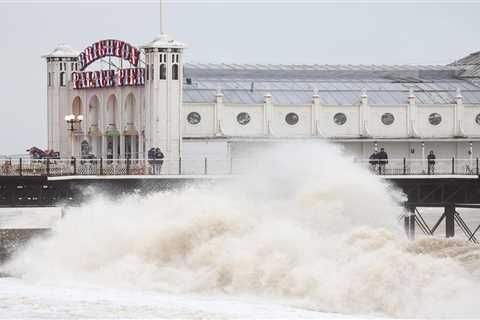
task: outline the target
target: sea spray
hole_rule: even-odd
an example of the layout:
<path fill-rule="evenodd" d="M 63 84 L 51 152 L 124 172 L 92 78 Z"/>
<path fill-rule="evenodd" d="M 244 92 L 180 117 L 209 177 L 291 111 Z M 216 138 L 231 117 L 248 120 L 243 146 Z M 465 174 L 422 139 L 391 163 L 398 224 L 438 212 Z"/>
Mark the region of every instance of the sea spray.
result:
<path fill-rule="evenodd" d="M 151 289 L 163 292 L 208 294 L 215 293 L 268 297 L 306 308 L 323 311 L 356 314 L 380 314 L 403 317 L 426 316 L 479 316 L 474 299 L 480 283 L 477 269 L 479 258 L 477 247 L 455 240 L 426 239 L 411 243 L 406 240 L 396 219 L 404 213 L 400 205 L 403 196 L 379 177 L 356 165 L 336 147 L 323 143 L 297 144 L 279 146 L 253 157 L 248 174 L 225 182 L 193 186 L 181 190 L 161 192 L 145 196 L 135 195 L 114 201 L 99 197 L 79 208 L 70 208 L 65 218 L 55 226 L 52 237 L 32 243 L 1 270 L 35 283 L 71 284 L 85 283 L 104 286 Z"/>

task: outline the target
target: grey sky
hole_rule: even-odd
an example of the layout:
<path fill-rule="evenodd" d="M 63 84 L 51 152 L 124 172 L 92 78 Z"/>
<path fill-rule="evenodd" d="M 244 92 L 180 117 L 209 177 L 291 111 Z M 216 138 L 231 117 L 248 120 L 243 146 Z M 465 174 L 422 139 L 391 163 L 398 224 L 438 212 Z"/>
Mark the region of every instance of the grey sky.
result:
<path fill-rule="evenodd" d="M 311 1 L 302 3 L 249 2 L 221 3 L 179 2 L 171 1 L 164 4 L 165 30 L 188 45 L 186 60 L 200 62 L 358 64 L 446 64 L 469 53 L 480 50 L 480 39 L 477 34 L 480 29 L 480 3 L 424 3 L 386 4 L 374 3 L 350 4 L 316 3 Z M 1 60 L 0 95 L 3 102 L 0 111 L 1 154 L 22 153 L 30 146 L 46 147 L 46 64 L 40 57 L 60 43 L 67 43 L 79 50 L 99 39 L 114 38 L 125 40 L 135 45 L 143 45 L 159 33 L 159 6 L 154 2 L 140 3 L 10 3 L 0 2 L 0 26 Z"/>

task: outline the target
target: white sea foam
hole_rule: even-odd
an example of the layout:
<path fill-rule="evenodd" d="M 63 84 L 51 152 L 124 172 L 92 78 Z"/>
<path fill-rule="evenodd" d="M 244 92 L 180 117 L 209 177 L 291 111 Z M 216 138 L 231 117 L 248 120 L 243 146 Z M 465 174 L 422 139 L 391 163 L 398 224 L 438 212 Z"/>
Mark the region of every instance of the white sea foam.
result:
<path fill-rule="evenodd" d="M 426 239 L 411 243 L 405 239 L 397 219 L 403 212 L 399 203 L 403 196 L 376 176 L 353 164 L 351 160 L 330 144 L 287 144 L 255 156 L 250 174 L 227 182 L 189 187 L 183 190 L 161 192 L 143 197 L 137 195 L 110 202 L 101 196 L 79 208 L 72 208 L 55 228 L 52 237 L 34 242 L 1 269 L 33 283 L 50 284 L 86 283 L 110 287 L 137 288 L 177 294 L 181 293 L 244 295 L 279 299 L 297 307 L 323 311 L 353 314 L 379 314 L 404 317 L 480 316 L 475 299 L 480 283 L 480 258 L 478 248 L 457 240 Z"/>

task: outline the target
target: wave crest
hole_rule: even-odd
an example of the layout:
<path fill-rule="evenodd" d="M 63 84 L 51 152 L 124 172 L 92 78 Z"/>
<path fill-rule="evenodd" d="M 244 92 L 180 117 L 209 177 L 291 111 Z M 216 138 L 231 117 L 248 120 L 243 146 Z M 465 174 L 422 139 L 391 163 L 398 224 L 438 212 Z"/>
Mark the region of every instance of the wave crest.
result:
<path fill-rule="evenodd" d="M 457 240 L 425 239 L 411 243 L 405 240 L 396 218 L 404 212 L 399 203 L 404 196 L 380 179 L 355 165 L 336 148 L 325 144 L 296 145 L 280 147 L 256 158 L 250 174 L 227 183 L 190 187 L 180 191 L 163 192 L 144 197 L 137 195 L 124 198 L 115 202 L 99 198 L 79 208 L 71 208 L 65 218 L 55 227 L 52 237 L 33 243 L 1 269 L 30 281 L 62 283 L 93 283 L 97 285 L 143 288 L 172 292 L 219 293 L 268 297 L 306 308 L 324 311 L 360 314 L 379 314 L 405 317 L 422 316 L 479 316 L 474 299 L 480 283 L 478 277 L 479 253 L 477 248 Z M 285 158 L 286 149 L 291 157 Z"/>

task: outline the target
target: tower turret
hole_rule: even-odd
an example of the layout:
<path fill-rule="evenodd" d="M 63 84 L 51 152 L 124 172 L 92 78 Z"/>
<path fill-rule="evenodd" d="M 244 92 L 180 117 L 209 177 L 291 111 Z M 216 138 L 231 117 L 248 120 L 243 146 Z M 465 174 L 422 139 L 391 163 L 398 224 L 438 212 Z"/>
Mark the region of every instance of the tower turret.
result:
<path fill-rule="evenodd" d="M 42 57 L 46 59 L 47 65 L 47 103 L 48 125 L 48 148 L 61 152 L 61 156 L 66 156 L 66 152 L 71 149 L 68 147 L 68 134 L 64 117 L 71 113 L 69 108 L 70 88 L 69 84 L 72 76 L 72 72 L 78 70 L 78 66 L 77 62 L 79 53 L 66 44 L 61 44 L 50 53 Z"/>
<path fill-rule="evenodd" d="M 182 101 L 183 79 L 183 61 L 182 52 L 186 45 L 172 39 L 167 34 L 162 34 L 151 42 L 142 47 L 145 53 L 145 67 L 146 71 L 145 84 L 145 111 L 146 115 L 145 132 L 145 140 L 146 150 L 159 147 L 163 152 L 165 157 L 163 173 L 178 173 L 179 168 L 178 161 L 181 156 L 182 135 L 181 130 Z"/>

